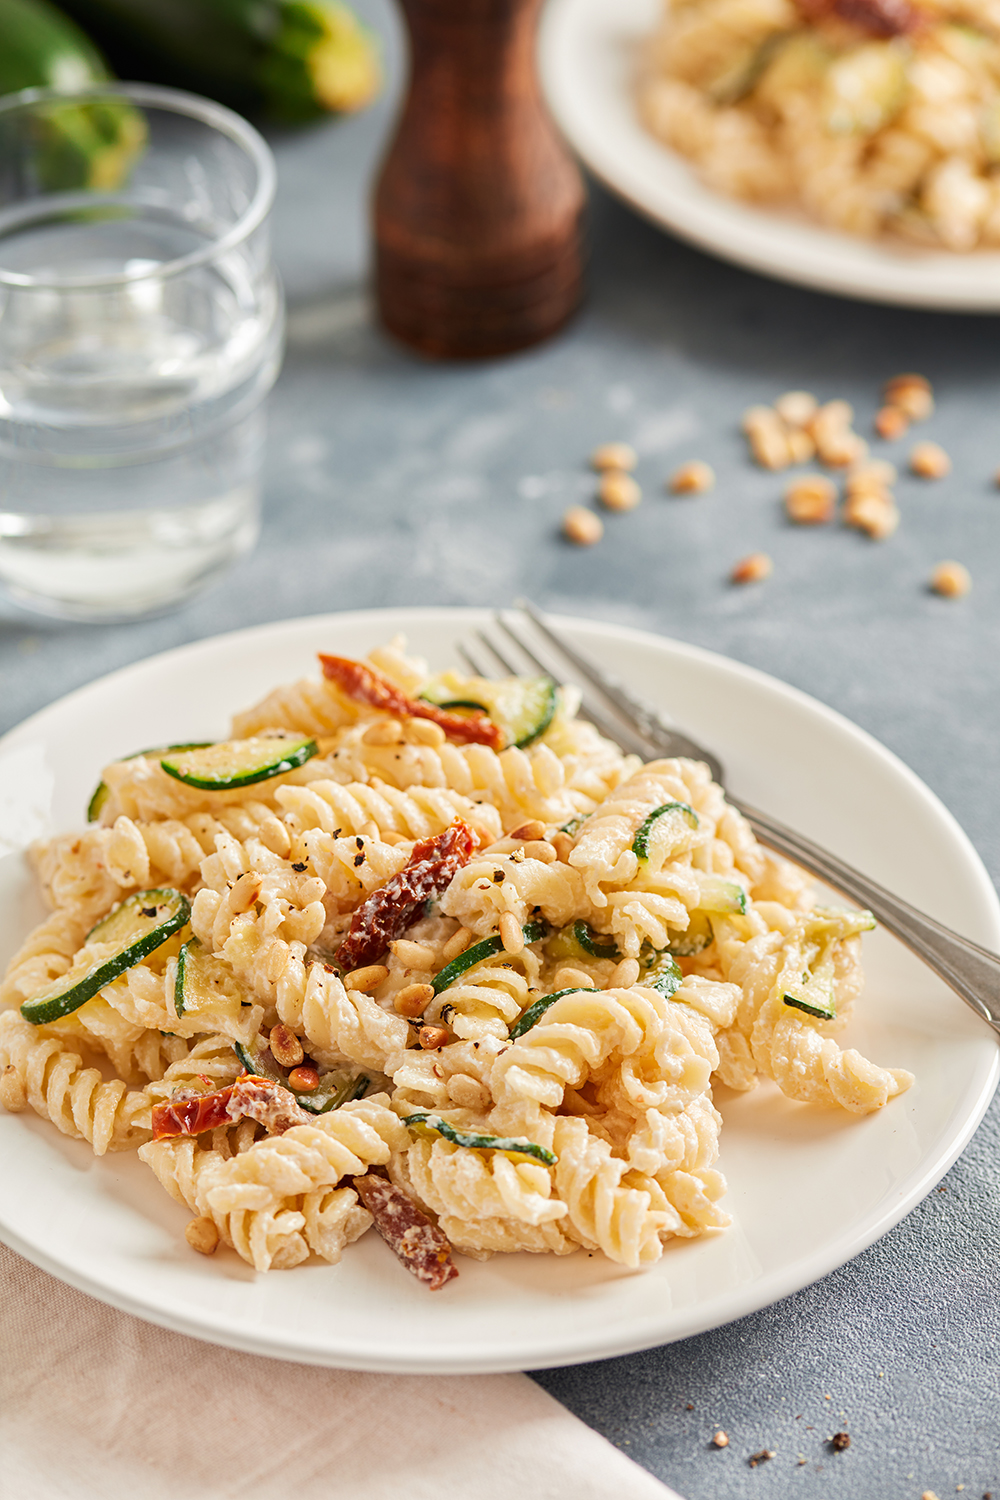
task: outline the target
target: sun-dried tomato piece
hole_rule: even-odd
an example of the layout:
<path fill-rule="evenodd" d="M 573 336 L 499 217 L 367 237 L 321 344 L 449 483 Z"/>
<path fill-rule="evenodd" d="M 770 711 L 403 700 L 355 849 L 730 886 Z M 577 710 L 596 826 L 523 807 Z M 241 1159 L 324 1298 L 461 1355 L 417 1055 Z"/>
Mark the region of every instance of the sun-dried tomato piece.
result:
<path fill-rule="evenodd" d="M 320 653 L 319 657 L 325 677 L 334 682 L 345 695 L 354 701 L 401 717 L 422 718 L 436 723 L 449 738 L 463 742 L 480 743 L 496 750 L 504 748 L 504 734 L 500 727 L 484 713 L 465 716 L 451 713 L 432 704 L 410 699 L 389 679 L 365 664 L 352 659 Z"/>
<path fill-rule="evenodd" d="M 154 1106 L 150 1115 L 154 1141 L 181 1135 L 197 1135 L 204 1131 L 232 1123 L 228 1108 L 234 1084 L 216 1092 L 198 1095 L 176 1095 L 170 1100 Z"/>
<path fill-rule="evenodd" d="M 280 1134 L 295 1125 L 312 1122 L 312 1117 L 300 1108 L 291 1091 L 272 1080 L 261 1076 L 245 1074 L 233 1084 L 213 1093 L 194 1095 L 180 1092 L 164 1103 L 154 1106 L 151 1115 L 153 1138 L 157 1140 L 183 1135 L 196 1135 L 249 1116 L 264 1125 L 270 1135 Z"/>
<path fill-rule="evenodd" d="M 887 38 L 909 34 L 918 30 L 923 25 L 923 18 L 919 9 L 908 0 L 799 0 L 799 7 L 807 19 L 814 22 L 833 15 L 874 37 Z"/>
<path fill-rule="evenodd" d="M 401 936 L 416 918 L 427 900 L 442 893 L 460 868 L 467 863 L 478 843 L 477 835 L 463 820 L 457 819 L 445 831 L 415 843 L 408 865 L 380 888 L 372 892 L 355 911 L 347 936 L 337 951 L 337 960 L 344 970 L 351 970 L 377 962 L 391 942 Z"/>
<path fill-rule="evenodd" d="M 451 1244 L 443 1233 L 405 1192 L 376 1172 L 353 1178 L 353 1185 L 364 1205 L 372 1215 L 376 1229 L 404 1266 L 431 1290 L 437 1290 L 459 1274 L 451 1258 Z"/>

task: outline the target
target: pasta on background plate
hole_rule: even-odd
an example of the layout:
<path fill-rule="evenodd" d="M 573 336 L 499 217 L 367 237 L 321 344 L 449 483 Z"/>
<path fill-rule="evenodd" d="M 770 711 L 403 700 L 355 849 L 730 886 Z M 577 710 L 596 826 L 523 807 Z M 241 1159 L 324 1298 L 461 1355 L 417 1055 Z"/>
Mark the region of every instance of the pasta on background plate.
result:
<path fill-rule="evenodd" d="M 913 1081 L 836 1040 L 863 983 L 858 948 L 869 914 L 821 907 L 805 875 L 762 848 L 701 763 L 628 757 L 577 716 L 574 693 L 539 677 L 496 683 L 450 673 L 435 676 L 397 640 L 362 662 L 322 655 L 320 677 L 277 689 L 234 720 L 232 741 L 159 747 L 110 764 L 90 803 L 88 829 L 40 843 L 31 854 L 52 913 L 14 955 L 0 989 L 0 1099 L 10 1111 L 28 1107 L 98 1153 L 133 1149 L 189 1213 L 188 1243 L 206 1253 L 223 1241 L 258 1270 L 293 1267 L 314 1254 L 332 1263 L 374 1224 L 407 1268 L 433 1290 L 457 1275 L 451 1253 L 596 1251 L 633 1269 L 658 1261 L 670 1239 L 719 1232 L 727 1224 L 713 1083 L 744 1091 L 766 1077 L 791 1099 L 864 1113 L 880 1108 Z"/>

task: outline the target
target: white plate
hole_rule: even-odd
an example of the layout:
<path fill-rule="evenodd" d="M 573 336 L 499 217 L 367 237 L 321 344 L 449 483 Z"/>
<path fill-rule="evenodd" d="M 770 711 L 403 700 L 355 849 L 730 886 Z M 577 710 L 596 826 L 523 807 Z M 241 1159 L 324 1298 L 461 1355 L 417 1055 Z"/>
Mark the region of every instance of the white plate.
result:
<path fill-rule="evenodd" d="M 459 1281 L 433 1295 L 404 1273 L 375 1234 L 348 1249 L 338 1268 L 319 1263 L 260 1276 L 226 1250 L 209 1261 L 191 1253 L 182 1239 L 186 1215 L 134 1156 L 99 1159 L 31 1114 L 0 1115 L 0 1237 L 40 1266 L 100 1299 L 172 1329 L 261 1354 L 354 1368 L 407 1372 L 481 1372 L 555 1365 L 629 1352 L 716 1327 L 803 1287 L 851 1258 L 890 1228 L 931 1189 L 967 1142 L 994 1092 L 998 1074 L 997 1036 L 893 940 L 878 932 L 865 942 L 869 989 L 848 1038 L 880 1062 L 912 1069 L 917 1085 L 877 1115 L 861 1118 L 787 1102 L 770 1086 L 724 1100 L 723 1160 L 734 1227 L 714 1239 L 671 1245 L 653 1270 L 634 1274 L 595 1256 L 462 1258 Z M 989 945 L 1000 942 L 1000 906 L 980 860 L 948 812 L 902 764 L 858 729 L 812 700 L 750 669 L 691 647 L 622 628 L 575 621 L 571 632 L 583 647 L 630 678 L 723 756 L 736 790 L 826 844 L 940 919 Z M 78 827 L 99 768 L 133 746 L 225 734 L 229 711 L 251 704 L 270 687 L 313 671 L 317 648 L 359 654 L 401 629 L 437 665 L 452 662 L 452 640 L 487 617 L 483 611 L 434 609 L 360 612 L 266 626 L 187 646 L 104 678 L 50 707 L 0 741 L 0 832 L 22 840 L 49 819 L 54 829 Z M 17 855 L 0 863 L 0 959 L 10 954 L 32 919 L 30 885 Z"/>
<path fill-rule="evenodd" d="M 701 182 L 689 163 L 644 131 L 635 108 L 633 81 L 639 48 L 656 27 L 662 12 L 662 0 L 548 0 L 540 37 L 540 72 L 548 102 L 566 138 L 599 179 L 647 217 L 705 250 L 775 278 L 865 300 L 920 307 L 985 312 L 1000 309 L 1000 251 L 954 254 L 863 240 L 717 194 Z"/>

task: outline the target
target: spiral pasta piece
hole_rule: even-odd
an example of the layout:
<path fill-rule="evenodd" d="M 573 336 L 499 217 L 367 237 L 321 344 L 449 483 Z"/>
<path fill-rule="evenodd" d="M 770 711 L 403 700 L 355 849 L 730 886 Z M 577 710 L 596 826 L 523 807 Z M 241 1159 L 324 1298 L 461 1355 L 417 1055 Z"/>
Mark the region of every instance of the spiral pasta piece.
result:
<path fill-rule="evenodd" d="M 516 850 L 492 856 L 488 851 L 471 861 L 456 875 L 441 902 L 441 908 L 475 933 L 486 934 L 496 930 L 500 917 L 506 912 L 511 912 L 522 926 L 537 913 L 555 926 L 563 926 L 575 917 L 591 915 L 591 909 L 580 874 L 569 865 L 557 861 L 545 862 Z"/>
<path fill-rule="evenodd" d="M 33 1111 L 52 1122 L 64 1135 L 88 1141 L 98 1157 L 109 1151 L 132 1149 L 146 1139 L 147 1133 L 139 1123 L 146 1103 L 141 1093 L 130 1093 L 122 1080 L 104 1082 L 98 1069 L 84 1067 L 80 1056 L 66 1048 L 61 1040 L 26 1022 L 16 1010 L 0 1013 L 0 1067 L 14 1066 Z"/>
<path fill-rule="evenodd" d="M 345 1176 L 365 1173 L 369 1166 L 388 1163 L 392 1150 L 403 1150 L 409 1137 L 384 1095 L 346 1105 L 334 1113 L 317 1117 L 316 1124 L 296 1126 L 279 1136 L 265 1137 L 226 1161 L 216 1153 L 200 1150 L 189 1137 L 150 1143 L 139 1153 L 171 1194 L 197 1214 L 213 1219 L 223 1240 L 258 1270 L 298 1265 L 312 1250 L 328 1259 L 337 1258 L 344 1243 L 362 1233 L 372 1222 L 366 1211 L 347 1212 L 356 1204 L 356 1194 L 331 1202 L 330 1193 Z"/>
<path fill-rule="evenodd" d="M 461 1039 L 506 1038 L 510 1027 L 531 1002 L 529 977 L 523 970 L 524 958 L 532 958 L 530 952 L 513 959 L 501 952 L 471 967 L 429 1004 L 425 1013 L 428 1020 L 442 1020 Z"/>
<path fill-rule="evenodd" d="M 631 1173 L 627 1162 L 613 1156 L 609 1144 L 591 1132 L 585 1119 L 561 1115 L 554 1120 L 553 1147 L 558 1157 L 554 1172 L 557 1195 L 566 1206 L 571 1226 L 585 1248 L 601 1250 L 610 1260 L 633 1268 L 659 1260 L 663 1247 L 661 1235 L 675 1234 L 682 1221 L 679 1212 L 671 1207 L 662 1191 L 656 1194 L 641 1175 Z"/>
<path fill-rule="evenodd" d="M 371 833 L 370 824 L 378 831 L 374 836 L 383 840 L 390 832 L 413 841 L 440 833 L 459 816 L 485 833 L 487 842 L 501 836 L 500 819 L 493 808 L 477 802 L 448 786 L 412 786 L 404 790 L 373 776 L 371 783 L 353 782 L 345 785 L 330 779 L 315 780 L 306 786 L 280 787 L 275 798 L 284 812 L 288 826 L 297 833 L 316 827 L 325 833 L 341 832 L 345 834 Z"/>
<path fill-rule="evenodd" d="M 566 1205 L 551 1195 L 553 1186 L 550 1169 L 534 1162 L 513 1161 L 499 1152 L 486 1152 L 460 1147 L 442 1139 L 417 1139 L 410 1145 L 407 1155 L 408 1176 L 420 1200 L 438 1215 L 466 1222 L 487 1219 L 512 1219 L 533 1226 L 560 1220 L 567 1215 Z"/>
<path fill-rule="evenodd" d="M 33 929 L 25 941 L 12 957 L 0 988 L 0 1006 L 18 1005 L 39 992 L 70 969 L 75 956 L 85 941 L 87 924 L 74 909 L 56 911 Z"/>
<path fill-rule="evenodd" d="M 121 1078 L 127 1081 L 144 1081 L 160 1078 L 169 1066 L 186 1052 L 188 1044 L 182 1037 L 168 1033 L 157 1024 L 129 1020 L 101 995 L 97 995 L 68 1016 L 51 1024 L 46 1030 L 69 1047 L 79 1047 L 105 1055 Z"/>

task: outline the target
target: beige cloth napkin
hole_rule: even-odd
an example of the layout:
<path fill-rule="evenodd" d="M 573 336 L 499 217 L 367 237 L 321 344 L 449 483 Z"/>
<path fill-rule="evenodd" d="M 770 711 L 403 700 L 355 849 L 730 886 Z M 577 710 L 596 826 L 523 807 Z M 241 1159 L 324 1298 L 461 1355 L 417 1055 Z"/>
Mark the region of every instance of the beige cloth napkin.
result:
<path fill-rule="evenodd" d="M 73 1290 L 0 1245 L 0 1494 L 3 1500 L 320 1500 L 356 1497 L 371 1500 L 586 1500 L 679 1500 L 671 1491 L 588 1428 L 523 1374 L 428 1378 L 357 1373 L 293 1364 L 220 1348 L 154 1327 Z"/>

